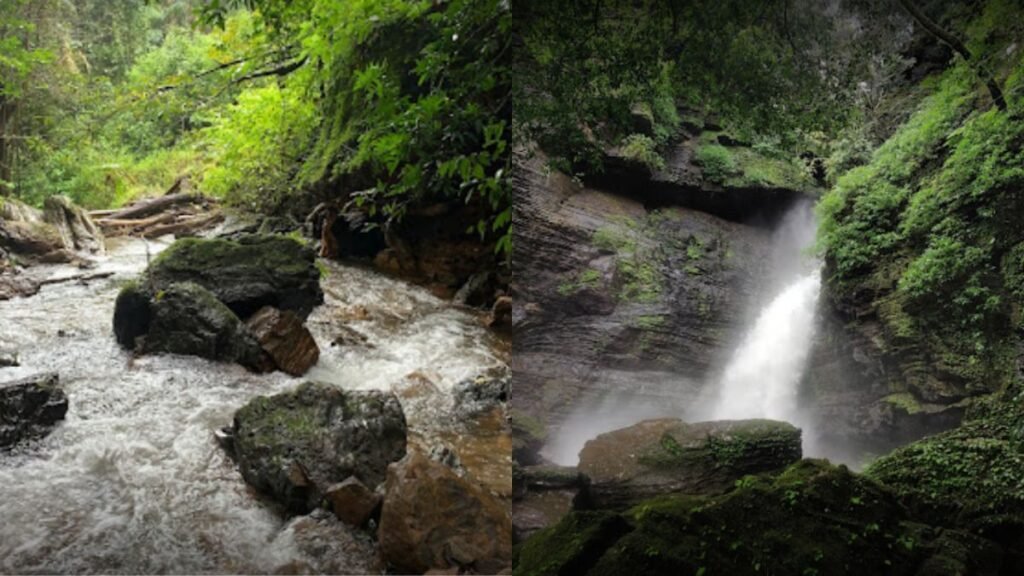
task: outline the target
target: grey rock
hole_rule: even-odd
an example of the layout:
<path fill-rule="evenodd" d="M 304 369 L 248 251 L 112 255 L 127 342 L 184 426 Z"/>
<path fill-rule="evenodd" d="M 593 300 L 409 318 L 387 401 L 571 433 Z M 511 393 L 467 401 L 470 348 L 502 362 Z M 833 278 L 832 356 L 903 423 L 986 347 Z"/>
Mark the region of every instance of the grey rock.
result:
<path fill-rule="evenodd" d="M 318 507 L 328 487 L 353 476 L 372 489 L 384 480 L 388 464 L 404 457 L 406 446 L 406 422 L 399 401 L 393 394 L 374 391 L 345 391 L 327 384 L 307 382 L 290 392 L 255 398 L 235 414 L 233 427 L 235 456 L 244 479 L 256 488 L 280 501 L 292 512 L 303 513 Z"/>
<path fill-rule="evenodd" d="M 63 420 L 68 408 L 68 400 L 64 392 L 59 387 L 59 376 L 54 373 L 46 373 L 0 384 L 0 447 L 9 447 L 23 440 L 47 434 L 58 421 Z"/>

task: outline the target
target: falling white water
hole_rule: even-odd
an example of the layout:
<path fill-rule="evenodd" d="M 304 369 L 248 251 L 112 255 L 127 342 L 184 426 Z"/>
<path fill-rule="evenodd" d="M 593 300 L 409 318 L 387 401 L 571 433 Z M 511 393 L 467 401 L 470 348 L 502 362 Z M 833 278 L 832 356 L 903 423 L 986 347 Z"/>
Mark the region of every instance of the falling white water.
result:
<path fill-rule="evenodd" d="M 756 322 L 733 355 L 721 379 L 718 398 L 710 416 L 714 419 L 770 418 L 797 423 L 801 421 L 797 399 L 798 387 L 813 338 L 815 309 L 820 287 L 820 272 L 816 270 L 789 285 L 763 309 Z"/>

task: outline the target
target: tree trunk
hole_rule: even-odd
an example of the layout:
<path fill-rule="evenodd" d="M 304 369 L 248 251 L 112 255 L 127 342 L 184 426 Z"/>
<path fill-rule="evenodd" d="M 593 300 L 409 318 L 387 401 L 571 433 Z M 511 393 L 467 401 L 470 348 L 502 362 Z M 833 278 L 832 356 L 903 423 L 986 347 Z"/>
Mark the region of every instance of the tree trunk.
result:
<path fill-rule="evenodd" d="M 933 21 L 916 6 L 912 0 L 897 0 L 923 28 L 957 52 L 972 66 L 989 91 L 997 108 L 1003 112 L 1008 108 L 1000 87 L 994 77 L 987 71 L 982 63 L 975 61 L 972 54 L 958 38 L 943 29 Z"/>

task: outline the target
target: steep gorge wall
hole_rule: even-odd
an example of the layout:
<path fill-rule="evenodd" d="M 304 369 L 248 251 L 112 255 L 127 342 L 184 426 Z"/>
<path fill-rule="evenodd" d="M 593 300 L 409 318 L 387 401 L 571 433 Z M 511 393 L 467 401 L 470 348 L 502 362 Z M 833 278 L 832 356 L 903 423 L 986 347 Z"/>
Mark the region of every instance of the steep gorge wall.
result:
<path fill-rule="evenodd" d="M 515 255 L 513 263 L 514 323 L 514 417 L 535 432 L 555 430 L 575 409 L 608 395 L 626 395 L 633 401 L 659 407 L 663 414 L 682 415 L 696 402 L 706 382 L 722 365 L 731 345 L 739 338 L 771 262 L 771 233 L 768 225 L 805 192 L 764 184 L 730 185 L 704 178 L 692 155 L 697 136 L 684 137 L 667 154 L 666 167 L 655 171 L 610 152 L 606 173 L 585 184 L 548 168 L 544 156 L 515 155 Z"/>

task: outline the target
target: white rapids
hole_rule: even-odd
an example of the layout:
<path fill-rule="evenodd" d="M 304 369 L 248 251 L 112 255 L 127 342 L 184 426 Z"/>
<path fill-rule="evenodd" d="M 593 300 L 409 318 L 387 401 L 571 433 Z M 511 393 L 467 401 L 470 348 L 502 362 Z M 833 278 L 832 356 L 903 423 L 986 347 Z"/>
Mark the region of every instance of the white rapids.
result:
<path fill-rule="evenodd" d="M 506 365 L 505 353 L 475 315 L 455 308 L 421 288 L 355 266 L 327 263 L 328 275 L 322 282 L 327 300 L 309 319 L 309 326 L 322 350 L 320 363 L 302 380 L 281 374 L 255 375 L 238 366 L 179 356 L 152 356 L 133 359 L 115 343 L 111 323 L 114 301 L 120 285 L 146 267 L 147 249 L 139 240 L 121 241 L 90 272 L 113 272 L 113 276 L 84 285 L 75 281 L 48 285 L 36 296 L 0 302 L 0 348 L 19 351 L 22 367 L 0 369 L 0 383 L 38 372 L 56 371 L 69 398 L 67 419 L 45 438 L 0 455 L 0 573 L 265 573 L 304 559 L 287 532 L 281 532 L 283 517 L 253 494 L 213 438 L 213 431 L 231 422 L 234 411 L 255 396 L 285 391 L 305 379 L 318 379 L 351 389 L 402 389 L 411 373 L 428 382 L 438 401 L 407 404 L 411 429 L 420 424 L 451 437 L 461 434 L 458 421 L 444 412 L 454 383 Z M 365 335 L 366 345 L 331 347 L 342 323 Z M 53 277 L 79 273 L 71 266 L 43 266 L 29 273 Z M 509 469 L 509 459 L 496 458 L 487 465 Z M 150 241 L 153 254 L 168 244 Z M 421 438 L 432 434 L 429 430 L 410 431 Z"/>

